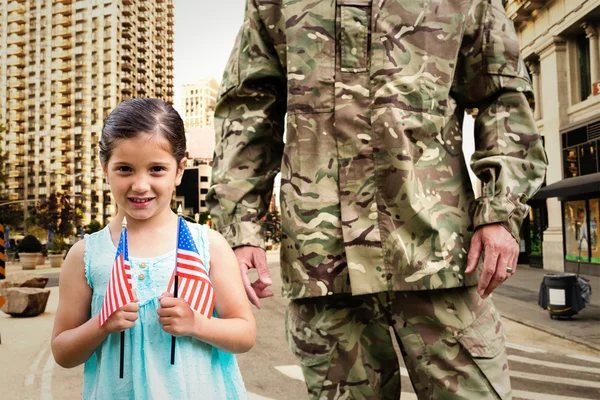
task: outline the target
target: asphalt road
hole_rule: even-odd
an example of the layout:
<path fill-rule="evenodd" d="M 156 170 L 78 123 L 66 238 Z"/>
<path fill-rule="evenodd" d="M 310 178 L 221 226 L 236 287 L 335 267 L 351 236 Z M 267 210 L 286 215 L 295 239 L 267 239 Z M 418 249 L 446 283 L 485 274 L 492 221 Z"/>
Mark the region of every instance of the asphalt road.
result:
<path fill-rule="evenodd" d="M 600 391 L 600 353 L 592 351 L 588 348 L 510 321 L 504 320 L 508 338 L 509 365 L 515 399 L 556 400 L 598 399 Z M 57 288 L 53 288 L 46 313 L 31 319 L 14 319 L 0 312 L 0 333 L 2 337 L 0 348 L 0 398 L 8 400 L 35 399 L 45 400 L 81 398 L 82 367 L 66 370 L 55 364 L 49 350 L 49 341 L 58 293 Z M 298 363 L 289 350 L 285 341 L 284 320 L 287 301 L 279 296 L 281 286 L 277 255 L 270 253 L 268 262 L 274 279 L 274 289 L 277 296 L 263 302 L 263 308 L 255 311 L 258 329 L 256 345 L 250 352 L 237 357 L 251 400 L 271 399 L 284 400 L 307 399 Z M 402 376 L 402 400 L 416 399 L 407 376 Z M 49 285 L 55 285 L 58 273 L 51 272 Z"/>

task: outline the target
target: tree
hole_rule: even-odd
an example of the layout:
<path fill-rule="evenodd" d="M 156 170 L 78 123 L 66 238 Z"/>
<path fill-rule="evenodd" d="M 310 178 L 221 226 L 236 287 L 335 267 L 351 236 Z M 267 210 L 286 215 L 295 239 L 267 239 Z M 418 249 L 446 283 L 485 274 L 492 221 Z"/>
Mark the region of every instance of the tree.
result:
<path fill-rule="evenodd" d="M 81 221 L 81 210 L 73 206 L 69 199 L 70 195 L 63 193 L 53 193 L 44 201 L 37 204 L 32 216 L 32 221 L 43 228 L 63 237 L 67 237 L 73 235 L 75 227 L 80 225 Z"/>
<path fill-rule="evenodd" d="M 85 233 L 90 234 L 91 234 L 100 230 L 102 227 L 99 221 L 95 220 L 91 220 L 89 224 L 85 227 Z"/>

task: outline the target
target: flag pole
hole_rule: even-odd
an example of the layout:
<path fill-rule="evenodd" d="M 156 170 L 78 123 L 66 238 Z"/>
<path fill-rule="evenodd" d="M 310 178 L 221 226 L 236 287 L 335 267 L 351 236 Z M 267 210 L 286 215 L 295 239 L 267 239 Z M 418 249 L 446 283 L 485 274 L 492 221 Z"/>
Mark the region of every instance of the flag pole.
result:
<path fill-rule="evenodd" d="M 123 379 L 124 369 L 124 354 L 125 340 L 125 336 L 124 331 L 121 331 L 120 340 L 120 366 L 119 375 L 120 379 Z M 126 217 L 123 217 L 122 226 L 122 233 L 126 228 L 127 226 L 127 222 Z M 123 252 L 128 247 L 126 231 L 125 232 L 124 237 L 124 241 L 123 245 L 124 247 Z"/>
<path fill-rule="evenodd" d="M 179 231 L 180 219 L 182 215 L 182 208 L 180 203 L 177 209 L 178 220 L 177 223 L 177 241 L 175 259 L 174 283 L 174 297 L 177 298 L 178 296 L 178 285 L 177 262 L 177 253 L 179 245 Z M 171 351 L 171 365 L 174 365 L 175 359 L 176 336 L 172 336 Z"/>

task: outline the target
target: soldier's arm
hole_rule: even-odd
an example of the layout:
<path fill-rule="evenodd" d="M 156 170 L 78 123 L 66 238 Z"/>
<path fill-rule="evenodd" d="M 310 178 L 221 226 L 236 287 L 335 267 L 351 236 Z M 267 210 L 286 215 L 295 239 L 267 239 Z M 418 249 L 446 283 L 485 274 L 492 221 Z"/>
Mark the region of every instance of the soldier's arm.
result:
<path fill-rule="evenodd" d="M 475 2 L 471 11 L 467 16 L 464 39 L 459 56 L 453 89 L 453 96 L 463 108 L 478 108 L 478 113 L 475 122 L 475 151 L 472 157 L 471 166 L 474 172 L 483 183 L 482 195 L 476 202 L 473 221 L 476 228 L 489 224 L 498 223 L 508 230 L 518 243 L 521 224 L 529 209 L 525 202 L 535 194 L 541 185 L 545 175 L 547 160 L 529 103 L 533 103 L 533 92 L 528 74 L 520 53 L 517 39 L 512 22 L 507 18 L 500 0 L 481 0 Z"/>
<path fill-rule="evenodd" d="M 218 97 L 215 113 L 216 141 L 212 172 L 212 184 L 206 199 L 216 228 L 222 233 L 232 247 L 245 246 L 264 247 L 259 221 L 266 212 L 272 193 L 274 176 L 279 172 L 283 149 L 283 128 L 286 103 L 286 86 L 285 71 L 277 54 L 277 34 L 283 34 L 278 8 L 270 2 L 262 2 L 258 0 L 247 0 L 244 24 L 239 33 L 225 71 Z"/>

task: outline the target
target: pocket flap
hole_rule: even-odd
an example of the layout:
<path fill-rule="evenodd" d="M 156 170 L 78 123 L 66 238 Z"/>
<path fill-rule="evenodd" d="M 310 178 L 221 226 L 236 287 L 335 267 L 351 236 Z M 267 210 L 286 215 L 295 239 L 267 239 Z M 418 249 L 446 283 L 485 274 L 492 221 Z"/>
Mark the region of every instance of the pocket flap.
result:
<path fill-rule="evenodd" d="M 469 327 L 464 330 L 457 336 L 457 340 L 466 348 L 473 357 L 484 358 L 493 358 L 499 354 L 504 348 L 505 341 L 504 332 L 499 316 L 496 310 L 490 306 L 487 310 L 476 319 Z"/>

